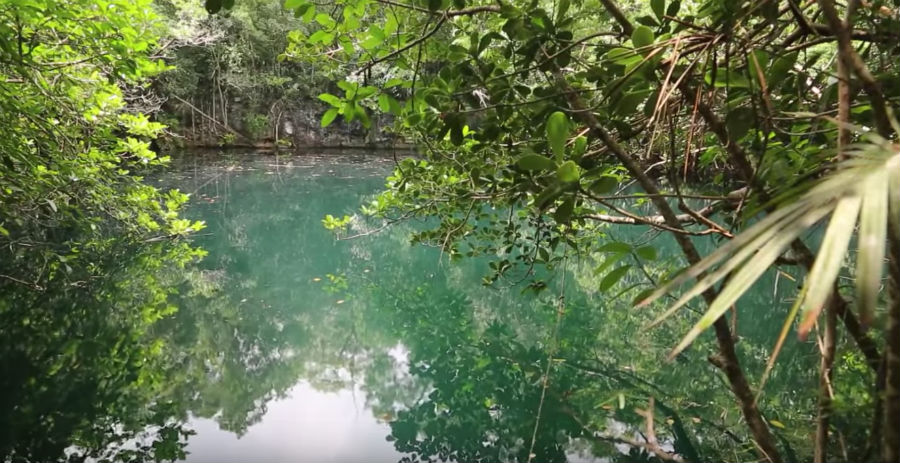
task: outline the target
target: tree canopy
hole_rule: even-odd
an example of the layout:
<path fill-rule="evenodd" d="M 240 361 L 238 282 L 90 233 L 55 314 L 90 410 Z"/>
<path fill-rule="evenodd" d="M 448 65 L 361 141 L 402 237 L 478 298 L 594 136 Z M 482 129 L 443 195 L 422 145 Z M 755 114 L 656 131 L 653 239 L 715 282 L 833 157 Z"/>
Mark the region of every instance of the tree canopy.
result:
<path fill-rule="evenodd" d="M 805 337 L 818 319 L 824 340 L 816 459 L 825 459 L 830 433 L 831 383 L 837 325 L 839 320 L 875 371 L 882 359 L 867 326 L 879 326 L 875 338 L 885 337 L 886 379 L 884 417 L 900 403 L 893 392 L 900 368 L 893 360 L 900 320 L 896 295 L 886 299 L 880 289 L 885 259 L 896 269 L 900 232 L 897 222 L 900 181 L 895 113 L 900 92 L 897 63 L 897 5 L 886 2 L 744 2 L 736 0 L 624 2 L 598 1 L 399 2 L 388 0 L 351 0 L 324 4 L 290 0 L 284 4 L 318 28 L 291 41 L 289 56 L 326 55 L 346 70 L 340 93 L 319 95 L 333 107 L 322 117 L 323 126 L 339 117 L 366 122 L 372 109 L 398 115 L 396 130 L 420 143 L 423 158 L 400 161 L 385 193 L 362 212 L 392 222 L 411 217 L 435 217 L 435 226 L 414 235 L 416 240 L 441 246 L 450 257 L 485 254 L 496 257 L 488 283 L 536 266 L 564 267 L 567 256 L 605 250 L 606 231 L 621 225 L 647 225 L 672 235 L 682 250 L 689 272 L 649 274 L 647 283 L 671 280 L 652 295 L 633 288 L 635 301 L 645 304 L 692 278 L 699 282 L 653 324 L 663 323 L 683 303 L 701 294 L 710 307 L 670 355 L 675 356 L 705 329 L 714 328 L 719 352 L 710 359 L 726 377 L 763 460 L 784 460 L 739 357 L 726 313 L 762 274 L 780 265 L 798 265 L 809 273 L 774 350 L 774 360 L 798 310 L 802 311 L 798 332 Z M 884 460 L 899 458 L 895 420 L 877 418 L 872 435 L 881 434 Z M 858 218 L 858 245 L 848 272 L 856 279 L 857 291 L 843 291 L 837 281 Z M 636 268 L 601 264 L 601 287 L 610 287 Z M 717 235 L 723 246 L 706 258 L 697 250 L 695 235 Z M 830 215 L 819 251 L 802 235 Z M 548 287 L 536 277 L 528 282 L 538 292 Z M 898 275 L 894 269 L 887 286 L 896 288 Z"/>

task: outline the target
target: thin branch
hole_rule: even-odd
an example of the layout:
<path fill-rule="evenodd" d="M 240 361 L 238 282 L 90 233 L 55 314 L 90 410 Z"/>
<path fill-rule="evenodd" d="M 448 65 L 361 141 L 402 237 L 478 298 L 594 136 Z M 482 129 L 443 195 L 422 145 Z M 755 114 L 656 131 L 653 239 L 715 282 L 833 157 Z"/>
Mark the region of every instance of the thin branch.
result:
<path fill-rule="evenodd" d="M 423 43 L 436 33 L 446 21 L 449 15 L 444 14 L 433 28 L 422 36 L 416 39 L 404 46 L 388 54 L 383 57 L 371 60 L 371 61 L 354 72 L 357 75 L 361 74 L 379 63 L 392 59 L 397 56 L 421 43 Z"/>

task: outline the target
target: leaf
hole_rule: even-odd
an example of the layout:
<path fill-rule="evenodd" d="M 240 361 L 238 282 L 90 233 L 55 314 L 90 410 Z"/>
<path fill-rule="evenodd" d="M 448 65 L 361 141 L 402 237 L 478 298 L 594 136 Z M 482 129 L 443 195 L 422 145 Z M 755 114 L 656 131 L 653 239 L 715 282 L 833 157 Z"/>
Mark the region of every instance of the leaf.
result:
<path fill-rule="evenodd" d="M 707 311 L 668 356 L 670 360 L 692 343 L 697 336 L 708 328 L 729 309 L 770 266 L 796 236 L 793 234 L 779 233 L 758 252 L 752 259 L 748 259 L 740 269 L 734 274 L 714 301 L 710 305 Z"/>
<path fill-rule="evenodd" d="M 285 0 L 284 4 L 284 8 L 287 9 L 292 10 L 302 5 L 307 3 L 306 0 Z"/>
<path fill-rule="evenodd" d="M 58 211 L 57 206 L 54 200 L 47 198 L 49 199 L 46 199 L 47 204 L 48 204 L 54 213 Z"/>
<path fill-rule="evenodd" d="M 615 177 L 609 176 L 604 175 L 592 183 L 589 189 L 593 193 L 602 195 L 609 193 L 613 191 L 617 188 L 619 184 L 619 180 Z"/>
<path fill-rule="evenodd" d="M 557 184 L 553 184 L 542 191 L 535 200 L 535 204 L 539 210 L 543 210 L 547 208 L 553 201 L 561 195 L 564 189 L 561 185 Z"/>
<path fill-rule="evenodd" d="M 517 166 L 522 169 L 528 171 L 549 170 L 553 169 L 556 165 L 550 158 L 536 154 L 529 154 L 523 156 L 517 160 Z"/>
<path fill-rule="evenodd" d="M 564 224 L 569 223 L 573 212 L 574 211 L 575 199 L 574 197 L 570 197 L 564 201 L 559 205 L 554 213 L 554 218 L 557 223 Z"/>
<path fill-rule="evenodd" d="M 643 25 L 636 28 L 632 34 L 632 43 L 635 49 L 642 49 L 654 43 L 654 34 L 651 28 Z M 641 50 L 644 55 L 650 50 Z"/>
<path fill-rule="evenodd" d="M 631 266 L 629 265 L 624 265 L 613 270 L 604 277 L 601 281 L 598 287 L 598 291 L 604 292 L 608 290 L 622 279 L 622 278 L 627 272 Z"/>
<path fill-rule="evenodd" d="M 205 8 L 209 14 L 214 14 L 221 10 L 222 6 L 222 0 L 205 0 L 204 4 Z"/>
<path fill-rule="evenodd" d="M 857 306 L 860 312 L 860 322 L 867 327 L 872 321 L 875 307 L 877 303 L 886 249 L 889 189 L 888 169 L 878 169 L 861 185 L 862 193 L 862 204 L 860 216 L 860 226 L 859 230 L 856 281 Z"/>
<path fill-rule="evenodd" d="M 839 272 L 850 241 L 859 212 L 861 203 L 860 197 L 850 196 L 840 199 L 835 208 L 815 261 L 808 275 L 806 285 L 806 294 L 802 309 L 802 317 L 798 331 L 801 337 L 805 336 L 811 328 L 833 290 L 833 284 Z"/>
<path fill-rule="evenodd" d="M 327 93 L 322 93 L 317 98 L 335 107 L 339 107 L 342 103 L 342 100 L 338 97 L 334 95 Z"/>
<path fill-rule="evenodd" d="M 665 14 L 665 0 L 651 0 L 650 2 L 651 8 L 654 13 L 659 20 L 662 20 Z"/>
<path fill-rule="evenodd" d="M 567 161 L 559 166 L 557 170 L 557 177 L 561 182 L 566 183 L 573 183 L 578 181 L 580 176 L 579 171 L 579 166 L 572 161 Z"/>
<path fill-rule="evenodd" d="M 366 110 L 363 106 L 359 104 L 355 104 L 354 107 L 355 116 L 359 119 L 362 125 L 367 129 L 371 127 L 371 121 Z"/>
<path fill-rule="evenodd" d="M 443 4 L 442 0 L 428 0 L 428 9 L 433 12 L 434 12 L 441 9 Z"/>
<path fill-rule="evenodd" d="M 557 10 L 555 18 L 555 23 L 560 23 L 564 19 L 567 12 L 570 6 L 570 0 L 559 0 L 557 7 Z"/>
<path fill-rule="evenodd" d="M 613 62 L 624 66 L 641 61 L 642 59 L 633 49 L 623 48 L 614 48 L 605 54 L 605 58 Z"/>
<path fill-rule="evenodd" d="M 383 93 L 378 96 L 378 104 L 379 108 L 382 112 L 386 113 L 390 111 L 390 104 L 389 99 L 390 97 L 386 94 Z"/>
<path fill-rule="evenodd" d="M 578 136 L 575 140 L 572 147 L 572 156 L 577 159 L 579 159 L 585 154 L 588 142 L 587 138 L 583 136 Z"/>
<path fill-rule="evenodd" d="M 744 137 L 755 123 L 755 114 L 751 107 L 739 107 L 729 112 L 726 118 L 725 122 L 728 129 L 728 133 L 731 139 L 736 141 Z"/>
<path fill-rule="evenodd" d="M 341 89 L 344 90 L 345 94 L 350 97 L 356 93 L 358 86 L 358 84 L 351 83 L 346 81 L 339 81 L 335 84 Z"/>
<path fill-rule="evenodd" d="M 632 246 L 626 243 L 618 242 L 610 242 L 603 245 L 596 249 L 597 252 L 627 253 L 632 251 Z"/>
<path fill-rule="evenodd" d="M 321 122 L 321 127 L 327 127 L 334 121 L 340 111 L 336 108 L 332 108 L 327 110 L 322 117 Z"/>
<path fill-rule="evenodd" d="M 547 139 L 553 154 L 560 161 L 563 159 L 565 151 L 565 145 L 569 132 L 569 120 L 565 113 L 557 111 L 551 114 L 548 118 L 546 124 L 546 131 Z"/>
<path fill-rule="evenodd" d="M 463 128 L 465 124 L 465 118 L 462 114 L 456 113 L 445 116 L 445 122 L 449 128 L 451 142 L 457 146 L 461 145 L 464 141 Z"/>
<path fill-rule="evenodd" d="M 655 326 L 670 316 L 681 307 L 749 260 L 759 259 L 762 248 L 769 247 L 773 249 L 777 248 L 781 251 L 804 230 L 814 224 L 828 213 L 827 208 L 820 208 L 810 211 L 803 210 L 798 214 L 790 214 L 780 217 L 778 222 L 766 223 L 762 233 L 756 234 L 753 240 L 745 243 L 741 243 L 735 248 L 737 252 L 716 270 L 706 275 L 686 292 L 664 313 L 651 323 L 649 327 Z M 739 235 L 732 241 L 716 250 L 705 259 L 679 275 L 660 289 L 674 287 L 687 279 L 702 274 L 712 263 L 706 260 L 712 257 L 716 260 L 722 260 L 715 255 L 726 248 L 726 253 L 730 253 L 728 247 L 738 239 L 743 240 L 743 236 Z M 657 290 L 652 296 L 639 305 L 646 305 L 668 291 Z"/>
<path fill-rule="evenodd" d="M 649 303 L 691 279 L 699 277 L 705 272 L 734 252 L 738 252 L 731 261 L 737 261 L 735 267 L 741 263 L 738 258 L 743 253 L 752 253 L 780 229 L 780 224 L 784 222 L 795 222 L 795 218 L 799 213 L 804 211 L 802 203 L 794 203 L 775 211 L 764 219 L 753 225 L 727 243 L 719 247 L 699 262 L 677 276 L 659 288 L 640 305 L 650 304 Z M 691 291 L 703 282 L 711 279 L 716 274 L 714 273 L 703 278 Z M 717 280 L 713 280 L 709 284 L 714 284 Z M 744 258 L 750 254 L 743 254 Z M 695 293 L 700 294 L 702 289 Z"/>
<path fill-rule="evenodd" d="M 653 288 L 647 288 L 639 292 L 637 296 L 635 296 L 632 302 L 632 305 L 636 305 L 641 301 L 643 300 L 653 292 Z"/>
<path fill-rule="evenodd" d="M 644 246 L 636 249 L 635 252 L 640 258 L 647 260 L 656 260 L 657 256 L 657 252 L 655 247 L 651 246 Z"/>
<path fill-rule="evenodd" d="M 666 15 L 668 16 L 675 17 L 677 16 L 681 6 L 681 0 L 674 0 L 668 7 L 666 11 Z"/>
<path fill-rule="evenodd" d="M 651 92 L 651 90 L 643 90 L 627 93 L 622 96 L 615 105 L 614 109 L 616 114 L 623 117 L 632 116 L 636 111 L 638 106 L 647 99 L 647 97 Z"/>
<path fill-rule="evenodd" d="M 789 54 L 783 55 L 778 58 L 774 62 L 769 68 L 767 74 L 768 81 L 774 85 L 776 85 L 784 80 L 792 69 L 795 62 L 798 56 L 799 52 L 795 52 Z"/>
<path fill-rule="evenodd" d="M 636 21 L 640 24 L 653 28 L 659 26 L 659 21 L 652 16 L 648 15 L 637 17 Z"/>

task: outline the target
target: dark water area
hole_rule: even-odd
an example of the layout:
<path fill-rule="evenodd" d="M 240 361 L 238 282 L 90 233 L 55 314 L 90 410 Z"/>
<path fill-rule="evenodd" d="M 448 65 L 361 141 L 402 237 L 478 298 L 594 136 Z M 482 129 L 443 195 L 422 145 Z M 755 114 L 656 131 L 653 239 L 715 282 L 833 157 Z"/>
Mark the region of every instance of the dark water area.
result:
<path fill-rule="evenodd" d="M 342 241 L 321 225 L 324 215 L 354 215 L 380 191 L 393 165 L 391 158 L 358 154 L 296 157 L 255 156 L 185 157 L 157 182 L 192 195 L 184 216 L 207 223 L 192 241 L 208 253 L 198 265 L 186 268 L 171 313 L 153 322 L 139 337 L 161 359 L 158 369 L 105 394 L 90 395 L 92 414 L 108 421 L 108 428 L 91 428 L 92 442 L 78 422 L 66 428 L 70 455 L 88 442 L 106 445 L 102 429 L 122 429 L 121 417 L 134 408 L 156 411 L 128 422 L 131 428 L 174 429 L 165 444 L 184 449 L 187 462 L 304 461 L 464 461 L 656 461 L 647 449 L 646 409 L 654 408 L 659 449 L 705 460 L 752 452 L 736 406 L 718 371 L 704 360 L 715 344 L 707 334 L 672 363 L 663 358 L 697 317 L 695 313 L 651 331 L 644 327 L 658 312 L 636 312 L 627 293 L 642 277 L 625 278 L 609 291 L 597 291 L 601 276 L 592 271 L 610 256 L 586 255 L 571 259 L 565 269 L 546 273 L 549 290 L 537 296 L 511 281 L 485 287 L 481 282 L 488 269 L 485 257 L 451 262 L 438 249 L 408 244 L 410 231 L 428 224 L 405 222 L 380 230 L 381 222 L 355 219 L 347 233 L 362 236 Z M 789 275 L 774 275 L 741 302 L 742 358 L 751 377 L 759 378 L 783 314 L 754 308 L 788 307 L 794 285 Z M 795 410 L 812 410 L 816 375 L 809 344 L 793 342 L 781 358 L 789 368 L 777 369 L 762 400 L 779 426 L 800 428 L 809 416 Z M 658 255 L 641 263 L 650 275 L 681 265 L 669 242 L 656 240 Z M 649 243 L 656 234 L 639 226 L 607 235 L 608 240 Z M 63 381 L 84 366 L 69 365 L 41 381 Z M 129 434 L 117 446 L 128 450 L 153 443 Z M 10 398 L 3 407 L 36 407 Z M 101 389 L 106 373 L 98 373 L 91 390 Z M 566 298 L 562 316 L 558 317 L 558 296 Z M 75 393 L 64 403 L 80 406 Z M 26 432 L 15 429 L 7 440 Z"/>

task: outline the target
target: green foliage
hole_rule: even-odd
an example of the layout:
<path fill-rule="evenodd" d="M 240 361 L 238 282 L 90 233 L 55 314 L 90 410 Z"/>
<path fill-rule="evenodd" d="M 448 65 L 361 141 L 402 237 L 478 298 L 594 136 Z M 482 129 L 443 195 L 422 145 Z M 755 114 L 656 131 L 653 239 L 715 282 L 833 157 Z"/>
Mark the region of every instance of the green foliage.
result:
<path fill-rule="evenodd" d="M 609 7 L 609 2 L 451 2 L 393 6 L 366 0 L 333 3 L 333 9 L 297 2 L 297 13 L 305 17 L 316 8 L 311 35 L 296 46 L 318 57 L 326 54 L 347 80 L 384 72 L 403 83 L 390 88 L 383 79 L 363 79 L 362 84 L 377 87 L 366 96 L 348 94 L 331 104 L 355 115 L 354 107 L 382 109 L 378 94 L 390 93 L 402 106 L 395 128 L 421 147 L 423 160 L 399 162 L 382 196 L 366 207 L 368 215 L 385 218 L 430 218 L 428 229 L 415 232 L 412 240 L 441 247 L 451 257 L 487 255 L 492 258 L 485 284 L 494 284 L 519 271 L 526 274 L 520 279 L 538 294 L 548 286 L 534 268 L 557 269 L 563 256 L 599 253 L 614 227 L 649 226 L 674 234 L 714 234 L 724 239 L 702 265 L 711 272 L 703 278 L 696 268 L 683 273 L 649 271 L 661 259 L 644 240 L 628 244 L 628 251 L 608 252 L 597 273 L 599 287 L 620 290 L 616 297 L 641 300 L 661 281 L 684 283 L 695 276 L 702 280 L 677 299 L 676 308 L 729 275 L 728 284 L 675 351 L 680 351 L 729 310 L 757 280 L 771 274 L 785 250 L 830 214 L 834 205 L 843 203 L 807 280 L 813 293 L 800 293 L 806 308 L 801 334 L 812 326 L 835 279 L 848 267 L 857 275 L 856 312 L 869 322 L 887 305 L 877 293 L 884 257 L 890 204 L 881 199 L 900 197 L 897 185 L 869 176 L 893 163 L 895 133 L 886 114 L 899 106 L 897 34 L 884 27 L 900 27 L 896 14 L 865 8 L 854 9 L 854 28 L 865 32 L 866 52 L 853 59 L 832 40 L 837 33 L 827 23 L 814 26 L 829 38 L 819 40 L 797 23 L 797 13 L 806 18 L 828 17 L 828 1 L 809 5 L 799 14 L 790 2 L 658 1 Z M 872 153 L 850 150 L 837 140 L 840 129 L 857 127 L 851 141 L 859 142 L 868 129 L 879 133 L 882 154 L 869 170 L 855 168 L 873 159 Z M 840 109 L 833 62 L 852 59 L 868 70 L 851 69 L 850 103 Z M 654 319 L 675 325 L 693 317 L 653 305 Z M 871 187 L 872 212 L 859 213 L 862 184 Z M 846 253 L 859 215 L 861 252 Z M 823 193 L 815 179 L 824 175 L 823 185 L 857 185 Z M 846 120 L 835 123 L 820 116 L 837 114 L 839 109 L 850 110 Z M 680 240 L 689 256 L 695 241 Z M 626 257 L 647 265 L 616 264 Z M 627 285 L 648 275 L 652 281 Z M 711 215 L 700 217 L 690 213 L 702 210 Z"/>
<path fill-rule="evenodd" d="M 77 458 L 137 460 L 182 458 L 186 431 L 168 421 L 167 404 L 155 401 L 165 385 L 152 374 L 161 367 L 160 346 L 145 336 L 152 326 L 175 312 L 170 291 L 187 265 L 203 254 L 179 239 L 205 225 L 180 218 L 178 213 L 188 196 L 177 191 L 161 191 L 143 182 L 143 177 L 169 161 L 151 150 L 151 142 L 164 128 L 127 104 L 138 99 L 148 79 L 169 67 L 153 57 L 160 25 L 148 1 L 0 1 L 0 217 L 0 365 L 3 396 L 0 460 L 13 461 L 56 461 L 70 448 Z M 126 443 L 137 438 L 138 448 Z M 147 424 L 157 428 L 147 434 Z"/>

